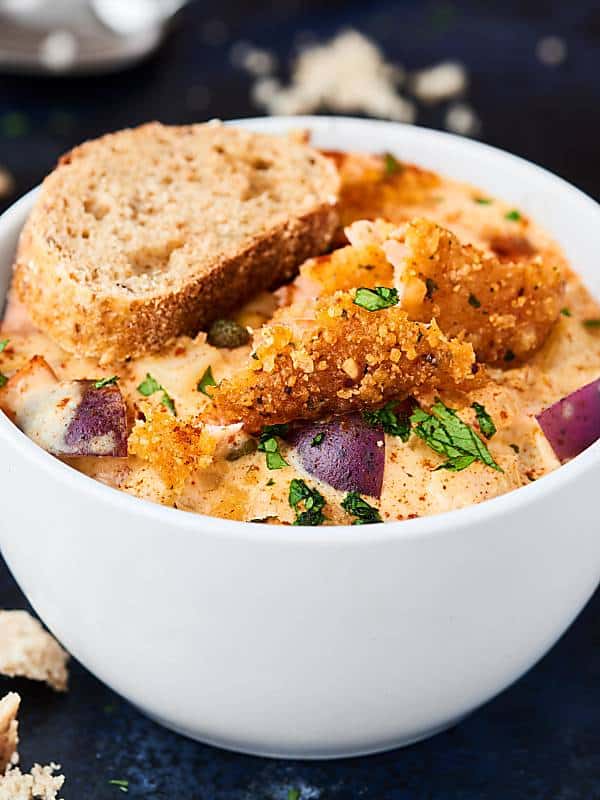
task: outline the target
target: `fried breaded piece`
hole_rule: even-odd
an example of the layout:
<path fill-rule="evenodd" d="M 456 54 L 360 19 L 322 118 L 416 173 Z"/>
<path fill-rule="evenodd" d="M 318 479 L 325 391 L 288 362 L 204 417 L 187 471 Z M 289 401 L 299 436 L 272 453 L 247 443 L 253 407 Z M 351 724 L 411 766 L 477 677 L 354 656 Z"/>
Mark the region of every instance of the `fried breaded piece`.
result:
<path fill-rule="evenodd" d="M 435 189 L 441 185 L 441 178 L 434 173 L 411 164 L 407 164 L 385 155 L 373 155 L 335 151 L 323 151 L 325 155 L 333 159 L 340 175 L 341 183 L 339 194 L 338 210 L 340 217 L 340 227 L 334 240 L 338 244 L 345 243 L 344 228 L 356 220 L 367 219 L 384 218 L 397 224 L 406 221 L 411 218 L 410 205 L 435 203 Z"/>
<path fill-rule="evenodd" d="M 452 337 L 462 334 L 473 346 L 479 360 L 492 365 L 527 359 L 542 345 L 557 319 L 564 301 L 564 278 L 559 265 L 538 255 L 530 259 L 506 263 L 494 257 L 485 255 L 472 246 L 463 246 L 451 232 L 426 219 L 414 219 L 401 235 L 383 244 L 383 248 L 396 269 L 395 284 L 402 294 L 402 306 L 410 318 L 426 322 L 434 317 L 446 335 Z"/>
<path fill-rule="evenodd" d="M 305 313 L 310 313 L 315 300 L 322 295 L 332 294 L 336 291 L 347 291 L 358 286 L 370 288 L 377 286 L 391 286 L 393 279 L 393 268 L 379 244 L 368 243 L 360 247 L 347 246 L 335 250 L 331 253 L 310 259 L 301 266 L 299 274 L 293 282 L 276 291 L 282 307 L 274 315 L 275 320 L 301 316 Z"/>
<path fill-rule="evenodd" d="M 147 462 L 158 472 L 163 479 L 167 488 L 173 493 L 173 497 L 180 493 L 192 472 L 209 466 L 212 462 L 216 444 L 214 437 L 198 422 L 178 420 L 165 406 L 144 403 L 139 405 L 145 417 L 144 421 L 137 420 L 128 440 L 129 452 Z"/>
<path fill-rule="evenodd" d="M 396 306 L 370 312 L 354 304 L 355 291 L 321 298 L 315 305 L 314 319 L 293 325 L 273 324 L 262 329 L 260 342 L 246 369 L 225 381 L 213 392 L 214 408 L 211 417 L 220 424 L 242 421 L 247 432 L 258 432 L 265 424 L 282 423 L 295 419 L 317 419 L 328 413 L 342 413 L 376 406 L 398 395 L 455 387 L 473 378 L 474 355 L 471 345 L 460 341 L 447 339 L 433 321 L 430 325 L 410 321 L 406 313 Z"/>

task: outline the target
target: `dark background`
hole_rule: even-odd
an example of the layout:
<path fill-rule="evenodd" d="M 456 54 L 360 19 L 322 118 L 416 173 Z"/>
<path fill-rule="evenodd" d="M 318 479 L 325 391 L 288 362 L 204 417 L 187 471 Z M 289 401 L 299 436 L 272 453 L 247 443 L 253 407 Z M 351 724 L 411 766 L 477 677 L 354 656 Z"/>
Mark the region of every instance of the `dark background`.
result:
<path fill-rule="evenodd" d="M 249 98 L 250 77 L 230 64 L 230 46 L 241 39 L 276 52 L 285 71 L 297 33 L 310 32 L 323 39 L 350 25 L 378 41 L 389 59 L 414 70 L 450 57 L 466 64 L 472 81 L 467 98 L 481 119 L 481 139 L 535 161 L 560 174 L 596 198 L 600 197 L 600 7 L 597 2 L 414 2 L 311 2 L 307 0 L 240 2 L 192 2 L 160 52 L 128 72 L 92 78 L 25 78 L 0 74 L 0 161 L 15 177 L 14 193 L 0 201 L 2 208 L 39 181 L 64 150 L 88 137 L 152 119 L 177 123 L 260 114 Z M 70 694 L 61 697 L 42 686 L 0 678 L 0 693 L 13 687 L 22 693 L 22 763 L 61 761 L 67 778 L 64 800 L 106 800 L 122 795 L 111 779 L 129 779 L 129 797 L 168 800 L 286 800 L 289 788 L 299 788 L 303 800 L 584 800 L 600 799 L 600 597 L 598 593 L 567 635 L 528 675 L 455 729 L 407 749 L 373 757 L 328 763 L 272 761 L 230 754 L 183 739 L 156 726 L 100 684 L 79 665 L 73 664 Z M 568 59 L 558 67 L 543 66 L 534 53 L 540 36 L 562 36 L 568 48 Z M 26 608 L 26 602 L 0 559 L 0 608 Z M 445 108 L 420 109 L 418 124 L 442 128 Z"/>

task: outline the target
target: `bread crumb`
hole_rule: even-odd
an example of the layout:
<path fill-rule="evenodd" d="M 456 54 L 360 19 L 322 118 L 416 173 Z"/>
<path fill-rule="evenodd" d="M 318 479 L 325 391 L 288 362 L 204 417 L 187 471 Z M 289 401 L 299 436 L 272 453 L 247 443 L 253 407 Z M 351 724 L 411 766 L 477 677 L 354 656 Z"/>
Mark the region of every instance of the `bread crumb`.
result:
<path fill-rule="evenodd" d="M 449 107 L 445 115 L 445 127 L 450 132 L 465 136 L 477 136 L 481 129 L 481 124 L 479 119 L 475 112 L 470 106 L 465 103 L 456 103 Z"/>
<path fill-rule="evenodd" d="M 406 122 L 414 122 L 417 113 L 414 104 L 399 94 L 396 88 L 403 77 L 403 71 L 398 67 L 386 62 L 380 49 L 374 42 L 355 30 L 350 29 L 342 32 L 326 43 L 309 46 L 300 53 L 293 66 L 291 84 L 285 88 L 271 78 L 268 83 L 261 82 L 253 88 L 253 100 L 271 114 L 298 114 L 309 113 L 322 109 L 337 112 L 355 112 Z"/>
<path fill-rule="evenodd" d="M 68 682 L 68 671 L 66 666 L 69 656 L 49 633 L 44 629 L 40 623 L 27 612 L 18 611 L 0 611 L 0 674 L 10 677 L 23 677 L 35 680 L 44 681 L 56 691 L 66 691 Z"/>
<path fill-rule="evenodd" d="M 4 168 L 0 166 L 0 198 L 10 195 L 14 188 L 14 180 L 11 174 Z"/>
<path fill-rule="evenodd" d="M 536 49 L 536 55 L 539 61 L 546 66 L 559 66 L 566 60 L 568 51 L 566 43 L 563 39 L 557 36 L 548 36 L 540 39 L 537 44 Z"/>
<path fill-rule="evenodd" d="M 468 79 L 465 67 L 461 63 L 448 61 L 437 64 L 414 74 L 410 82 L 412 90 L 416 97 L 423 102 L 432 104 L 451 99 L 461 95 L 465 92 L 468 86 Z"/>
<path fill-rule="evenodd" d="M 0 777 L 0 800 L 60 800 L 57 795 L 64 783 L 65 779 L 63 775 L 53 774 L 61 769 L 60 765 L 52 763 L 46 767 L 35 763 L 30 772 L 24 774 L 16 767 L 8 768 L 4 775 Z"/>
<path fill-rule="evenodd" d="M 20 697 L 17 693 L 11 692 L 4 696 L 0 701 L 0 774 L 4 773 L 8 766 L 18 761 L 17 747 L 18 743 L 18 726 L 17 715 L 20 704 Z"/>
<path fill-rule="evenodd" d="M 277 68 L 277 59 L 275 55 L 269 51 L 255 46 L 248 42 L 242 41 L 238 41 L 231 47 L 230 54 L 230 60 L 233 66 L 244 70 L 250 74 L 257 76 L 263 76 L 271 73 Z"/>
<path fill-rule="evenodd" d="M 67 30 L 53 30 L 48 33 L 41 42 L 39 49 L 39 58 L 42 64 L 49 70 L 53 72 L 63 72 L 67 71 L 74 65 L 78 52 L 78 41 L 75 35 L 71 32 Z"/>

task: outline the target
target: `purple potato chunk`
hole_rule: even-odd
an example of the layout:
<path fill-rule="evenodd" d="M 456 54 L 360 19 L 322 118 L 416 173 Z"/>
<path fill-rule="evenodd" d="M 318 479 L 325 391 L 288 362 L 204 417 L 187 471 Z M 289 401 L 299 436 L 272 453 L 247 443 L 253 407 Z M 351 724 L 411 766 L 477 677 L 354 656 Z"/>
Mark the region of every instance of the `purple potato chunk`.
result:
<path fill-rule="evenodd" d="M 302 424 L 292 428 L 286 439 L 295 448 L 298 459 L 305 471 L 340 491 L 352 491 L 378 498 L 381 494 L 385 461 L 385 437 L 382 429 L 368 426 L 360 414 L 350 414 L 321 423 L 315 422 Z"/>
<path fill-rule="evenodd" d="M 600 378 L 567 396 L 543 411 L 536 418 L 559 460 L 563 462 L 576 456 L 600 438 Z"/>
<path fill-rule="evenodd" d="M 126 457 L 128 452 L 127 445 L 127 419 L 126 406 L 118 386 L 112 384 L 96 389 L 93 381 L 79 381 L 82 391 L 81 400 L 69 424 L 64 436 L 65 450 L 69 455 Z"/>

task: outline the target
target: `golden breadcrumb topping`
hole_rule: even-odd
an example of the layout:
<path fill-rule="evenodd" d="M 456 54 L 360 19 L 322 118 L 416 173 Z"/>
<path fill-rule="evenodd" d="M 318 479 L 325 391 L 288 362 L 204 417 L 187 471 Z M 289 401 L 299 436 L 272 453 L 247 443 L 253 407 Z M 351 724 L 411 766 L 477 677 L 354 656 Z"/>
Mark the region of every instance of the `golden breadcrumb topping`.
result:
<path fill-rule="evenodd" d="M 189 476 L 194 472 L 210 465 L 214 454 L 216 443 L 214 437 L 203 428 L 202 424 L 194 420 L 181 420 L 174 416 L 166 407 L 149 403 L 141 403 L 140 407 L 145 419 L 137 421 L 129 437 L 128 446 L 130 454 L 147 462 L 158 471 L 167 486 L 176 495 L 182 490 Z"/>
<path fill-rule="evenodd" d="M 453 388 L 473 378 L 474 354 L 470 344 L 456 340 L 449 340 L 434 322 L 429 325 L 410 321 L 406 313 L 395 306 L 370 312 L 354 303 L 356 293 L 352 291 L 322 298 L 315 305 L 314 319 L 291 325 L 276 324 L 264 327 L 254 355 L 246 368 L 223 382 L 213 393 L 214 409 L 211 416 L 220 423 L 243 422 L 247 431 L 256 432 L 266 424 L 283 423 L 297 418 L 316 419 L 327 413 L 342 413 L 375 406 L 401 394 Z"/>

